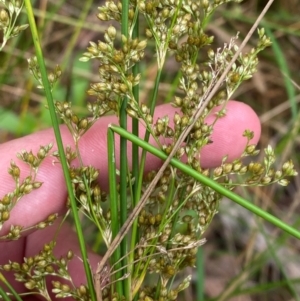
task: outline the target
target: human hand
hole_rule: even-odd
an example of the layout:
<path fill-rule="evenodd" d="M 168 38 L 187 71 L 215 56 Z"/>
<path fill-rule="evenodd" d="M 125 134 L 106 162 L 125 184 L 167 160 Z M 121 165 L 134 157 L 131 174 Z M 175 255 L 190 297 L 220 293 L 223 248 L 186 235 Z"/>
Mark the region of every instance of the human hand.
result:
<path fill-rule="evenodd" d="M 66 210 L 65 202 L 67 197 L 67 193 L 61 168 L 59 164 L 53 164 L 53 158 L 47 157 L 39 169 L 37 180 L 44 183 L 42 187 L 23 197 L 11 212 L 10 218 L 4 225 L 0 232 L 0 236 L 4 235 L 12 225 L 21 225 L 26 228 L 46 219 L 52 213 L 63 215 Z M 206 168 L 218 166 L 225 154 L 229 162 L 240 156 L 246 146 L 246 139 L 243 135 L 244 130 L 249 129 L 255 132 L 254 138 L 251 143 L 256 144 L 260 136 L 260 124 L 257 116 L 251 108 L 240 102 L 230 101 L 227 106 L 227 115 L 219 120 L 214 127 L 212 138 L 213 143 L 205 147 L 201 153 L 202 166 Z M 112 116 L 101 118 L 80 140 L 79 145 L 82 158 L 85 165 L 91 165 L 100 170 L 100 186 L 104 189 L 108 189 L 108 179 L 107 174 L 108 168 L 106 143 L 107 125 L 111 123 L 117 123 L 117 119 Z M 35 153 L 41 145 L 45 145 L 55 141 L 53 131 L 50 129 L 0 145 L 0 177 L 1 181 L 0 192 L 0 197 L 14 189 L 14 183 L 7 171 L 11 159 L 15 160 L 16 153 L 24 149 Z M 5 264 L 9 261 L 22 262 L 24 257 L 34 256 L 42 249 L 44 244 L 52 240 L 56 232 L 60 221 L 56 221 L 52 227 L 25 234 L 18 241 L 0 242 L 0 265 Z M 76 286 L 86 282 L 82 263 L 79 259 L 80 253 L 76 235 L 72 230 L 70 225 L 64 224 L 56 240 L 57 244 L 54 253 L 57 258 L 72 250 L 76 255 L 69 265 L 69 271 Z M 157 107 L 154 119 L 167 115 L 171 116 L 177 110 L 169 105 L 164 105 Z M 12 273 L 4 273 L 6 278 L 18 292 L 25 292 L 24 284 L 14 281 Z M 160 168 L 161 161 L 150 154 L 147 158 L 147 170 Z M 62 132 L 64 145 L 74 145 L 72 136 L 63 125 Z M 95 270 L 101 258 L 96 254 L 89 252 L 89 260 L 92 267 Z M 29 167 L 22 162 L 16 162 L 21 170 L 21 178 L 27 175 Z M 209 124 L 215 117 L 211 116 L 206 119 Z M 119 149 L 116 145 L 117 157 Z M 141 137 L 144 135 L 141 127 Z M 35 300 L 31 295 L 30 300 Z M 3 287 L 1 281 L 0 287 Z"/>

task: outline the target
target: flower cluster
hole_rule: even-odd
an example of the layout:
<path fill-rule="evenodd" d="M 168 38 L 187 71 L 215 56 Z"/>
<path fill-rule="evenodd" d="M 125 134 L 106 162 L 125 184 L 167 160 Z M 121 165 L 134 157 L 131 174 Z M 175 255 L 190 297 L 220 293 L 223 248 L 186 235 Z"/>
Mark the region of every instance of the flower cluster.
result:
<path fill-rule="evenodd" d="M 37 88 L 42 89 L 44 88 L 42 78 L 40 71 L 39 65 L 36 57 L 34 57 L 28 59 L 28 64 L 30 73 L 32 74 L 39 83 L 39 84 L 37 87 Z M 60 77 L 62 73 L 61 70 L 61 68 L 57 65 L 54 70 L 54 71 L 49 73 L 48 76 L 48 80 L 51 88 L 52 90 L 54 86 Z"/>
<path fill-rule="evenodd" d="M 28 27 L 28 24 L 25 24 L 17 26 L 16 23 L 17 19 L 21 12 L 23 7 L 24 1 L 20 0 L 0 0 L 0 29 L 3 33 L 3 38 L 2 43 L 0 46 L 0 51 L 3 49 L 9 39 L 10 39 L 17 36 Z M 5 6 L 2 9 L 1 6 Z"/>
<path fill-rule="evenodd" d="M 38 171 L 39 167 L 43 161 L 48 155 L 52 147 L 52 144 L 44 146 L 40 146 L 37 154 L 33 154 L 32 151 L 23 151 L 17 154 L 18 159 L 19 159 L 25 163 L 30 167 L 30 171 L 28 176 L 21 180 L 21 170 L 13 160 L 10 162 L 10 166 L 8 172 L 14 180 L 15 184 L 15 188 L 13 191 L 6 194 L 0 199 L 0 231 L 5 222 L 10 219 L 10 213 L 13 209 L 16 204 L 21 200 L 23 196 L 30 194 L 32 191 L 37 189 L 42 186 L 42 182 L 37 181 L 36 178 Z M 28 230 L 16 225 L 12 225 L 8 234 L 0 237 L 0 239 L 18 239 L 23 231 Z M 56 218 L 57 214 L 52 214 L 45 220 L 34 226 L 38 229 L 42 229 L 48 225 L 51 225 Z"/>
<path fill-rule="evenodd" d="M 87 118 L 81 118 L 73 112 L 72 108 L 71 103 L 65 102 L 62 103 L 57 101 L 55 104 L 56 110 L 59 116 L 64 122 L 67 125 L 70 132 L 75 142 L 77 142 L 80 138 L 93 124 L 95 120 L 95 118 L 91 119 Z"/>
<path fill-rule="evenodd" d="M 107 195 L 100 187 L 98 181 L 99 175 L 99 171 L 92 166 L 85 166 L 75 167 L 72 165 L 73 161 L 77 158 L 77 151 L 73 151 L 71 147 L 67 146 L 65 152 L 70 174 L 72 184 L 75 197 L 78 202 L 80 208 L 86 216 L 92 219 L 97 226 L 103 238 L 107 245 L 109 245 L 111 238 L 111 231 L 110 226 L 109 213 L 105 212 L 105 215 L 101 206 L 107 199 Z M 60 160 L 59 156 L 58 151 L 53 153 L 53 156 Z M 67 204 L 69 207 L 69 200 Z"/>
<path fill-rule="evenodd" d="M 90 59 L 98 59 L 100 63 L 99 68 L 99 74 L 101 82 L 92 84 L 88 92 L 89 95 L 93 95 L 97 97 L 96 108 L 104 113 L 111 110 L 118 114 L 121 106 L 121 99 L 127 97 L 129 101 L 129 111 L 131 106 L 135 110 L 138 108 L 131 89 L 138 84 L 140 80 L 140 74 L 133 78 L 132 74 L 128 74 L 129 69 L 143 58 L 144 54 L 144 50 L 147 44 L 146 40 L 132 39 L 128 39 L 124 36 L 122 36 L 122 48 L 117 49 L 114 44 L 117 32 L 115 27 L 111 26 L 107 30 L 104 35 L 105 42 L 99 41 L 98 44 L 91 42 L 87 52 L 83 54 L 82 61 L 86 61 Z"/>
<path fill-rule="evenodd" d="M 53 254 L 53 250 L 55 246 L 55 242 L 52 241 L 44 245 L 43 249 L 36 255 L 32 257 L 25 257 L 23 263 L 13 262 L 12 261 L 0 267 L 0 270 L 7 272 L 13 272 L 17 281 L 23 283 L 28 290 L 43 297 L 47 300 L 51 300 L 45 280 L 45 277 L 53 276 L 55 280 L 52 281 L 52 292 L 55 294 L 56 298 L 62 298 L 71 297 L 75 300 L 89 300 L 89 293 L 87 287 L 83 285 L 76 287 L 73 283 L 68 271 L 68 264 L 74 256 L 73 251 L 68 251 L 66 255 L 61 257 L 58 260 Z"/>
<path fill-rule="evenodd" d="M 196 111 L 201 107 L 203 100 L 224 71 L 238 50 L 236 43 L 237 36 L 223 47 L 215 51 L 211 48 L 214 38 L 205 34 L 204 27 L 208 19 L 218 6 L 229 1 L 178 1 L 174 0 L 156 1 L 140 1 L 130 2 L 129 11 L 129 32 L 131 32 L 137 12 L 144 17 L 146 25 L 145 33 L 149 46 L 154 40 L 158 70 L 163 68 L 167 55 L 173 56 L 179 65 L 181 73 L 178 87 L 181 93 L 175 96 L 173 103 L 180 111 L 173 116 L 166 116 L 153 121 L 153 111 L 144 104 L 139 104 L 132 94 L 132 88 L 140 82 L 141 75 L 134 77 L 130 71 L 132 67 L 142 59 L 147 42 L 143 40 L 121 37 L 121 47 L 116 47 L 117 30 L 111 24 L 105 33 L 104 40 L 97 43 L 91 42 L 89 47 L 82 60 L 97 59 L 99 63 L 100 82 L 92 84 L 88 94 L 97 96 L 97 104 L 105 111 L 113 110 L 118 116 L 124 96 L 128 99 L 127 114 L 139 120 L 156 141 L 158 146 L 169 156 L 181 134 L 192 122 Z M 214 190 L 199 183 L 191 177 L 172 167 L 168 167 L 148 199 L 145 206 L 137 218 L 139 235 L 134 251 L 134 260 L 131 267 L 132 291 L 137 293 L 139 300 L 176 300 L 179 291 L 187 287 L 190 279 L 185 279 L 176 288 L 169 283 L 183 269 L 188 266 L 195 266 L 197 249 L 203 242 L 203 234 L 218 211 L 218 207 L 222 196 Z M 248 130 L 243 134 L 247 139 L 244 154 L 233 162 L 229 162 L 224 158 L 221 165 L 212 170 L 202 169 L 200 151 L 211 142 L 210 138 L 213 132 L 215 123 L 226 114 L 225 105 L 242 82 L 252 77 L 256 70 L 258 53 L 271 44 L 261 28 L 258 32 L 259 39 L 256 47 L 248 53 L 242 53 L 230 69 L 219 90 L 205 108 L 202 115 L 195 123 L 184 142 L 176 151 L 175 157 L 179 159 L 186 158 L 186 163 L 196 171 L 210 177 L 228 189 L 232 189 L 236 186 L 265 185 L 273 183 L 287 184 L 286 177 L 297 175 L 290 160 L 278 172 L 272 169 L 274 154 L 270 146 L 265 150 L 266 156 L 263 164 L 250 162 L 247 166 L 242 161 L 243 157 L 259 153 L 251 143 L 254 134 Z M 122 2 L 107 1 L 99 10 L 98 19 L 121 21 L 122 11 Z M 143 279 L 153 272 L 159 275 L 159 288 L 142 285 Z M 205 119 L 216 106 L 221 106 L 212 124 L 207 124 Z M 153 171 L 147 174 L 143 181 L 143 190 L 148 187 L 157 172 Z M 199 64 L 197 59 L 200 48 L 207 54 L 204 63 Z M 235 176 L 243 176 L 244 182 L 235 182 Z M 123 298 L 116 293 L 116 298 Z M 105 294 L 104 299 L 110 300 Z"/>
<path fill-rule="evenodd" d="M 194 171 L 210 178 L 230 190 L 237 186 L 264 186 L 275 183 L 285 186 L 288 182 L 287 177 L 298 175 L 292 162 L 288 161 L 278 170 L 274 169 L 275 155 L 271 146 L 266 148 L 263 163 L 250 161 L 244 163 L 243 157 L 258 155 L 258 151 L 251 142 L 254 133 L 249 130 L 244 131 L 247 142 L 242 156 L 230 163 L 225 156 L 220 165 L 211 170 L 202 168 L 201 149 L 210 144 L 215 123 L 226 114 L 226 103 L 242 82 L 250 78 L 256 70 L 258 53 L 271 44 L 263 29 L 258 30 L 258 44 L 248 53 L 241 53 L 222 82 L 219 89 L 204 109 L 203 102 L 237 52 L 236 37 L 223 47 L 216 50 L 211 49 L 214 38 L 205 32 L 206 23 L 218 6 L 231 0 L 205 0 L 201 1 L 183 0 L 137 0 L 129 1 L 128 18 L 128 36 L 119 35 L 115 25 L 109 25 L 101 41 L 91 42 L 81 61 L 97 60 L 99 80 L 91 84 L 87 94 L 95 97 L 95 101 L 87 104 L 91 117 L 78 117 L 70 102 L 55 102 L 56 112 L 67 126 L 75 141 L 75 150 L 67 146 L 65 151 L 71 182 L 78 207 L 97 227 L 107 247 L 111 245 L 114 228 L 120 229 L 119 220 L 112 220 L 112 212 L 104 202 L 127 209 L 129 214 L 133 209 L 135 193 L 133 186 L 139 186 L 138 197 L 152 184 L 157 171 L 151 171 L 143 176 L 144 168 L 133 177 L 130 171 L 126 174 L 128 196 L 107 196 L 98 180 L 100 171 L 94 167 L 84 165 L 78 145 L 80 139 L 100 117 L 109 112 L 121 117 L 124 102 L 127 115 L 146 128 L 147 134 L 155 140 L 158 148 L 168 155 L 174 150 L 176 159 L 183 160 Z M 197 250 L 205 241 L 203 235 L 217 212 L 222 195 L 213 189 L 198 182 L 190 175 L 169 165 L 147 199 L 145 205 L 136 217 L 135 228 L 128 235 L 131 239 L 129 251 L 122 254 L 124 258 L 117 260 L 112 255 L 108 281 L 101 282 L 102 300 L 122 300 L 126 298 L 117 288 L 120 281 L 130 277 L 129 288 L 131 296 L 140 301 L 158 300 L 162 301 L 177 300 L 179 292 L 187 288 L 191 280 L 189 276 L 175 284 L 174 280 L 183 269 L 195 266 Z M 56 259 L 52 252 L 55 244 L 51 242 L 35 257 L 25 258 L 23 263 L 10 262 L 0 268 L 6 271 L 14 271 L 18 281 L 23 282 L 28 290 L 35 290 L 49 299 L 43 278 L 50 275 L 69 281 L 53 280 L 53 291 L 57 297 L 72 297 L 76 300 L 89 300 L 90 294 L 86 286 L 74 287 L 66 265 L 73 256 L 71 251 L 64 257 Z M 9 219 L 10 211 L 22 196 L 40 187 L 42 183 L 36 181 L 35 177 L 39 166 L 52 146 L 41 147 L 36 156 L 31 152 L 22 152 L 17 156 L 31 167 L 31 175 L 20 181 L 20 170 L 12 160 L 9 172 L 16 184 L 16 190 L 0 199 L 0 227 Z M 177 62 L 180 73 L 178 89 L 172 103 L 179 110 L 172 116 L 165 116 L 154 120 L 154 111 L 161 73 L 168 55 Z M 158 69 L 153 96 L 149 106 L 140 103 L 133 90 L 141 83 L 142 75 L 132 69 L 144 59 L 146 48 L 152 46 L 155 51 Z M 109 1 L 99 8 L 98 18 L 103 21 L 122 21 L 122 1 Z M 29 69 L 41 84 L 41 78 L 37 59 L 29 59 Z M 133 30 L 138 19 L 143 19 L 144 37 L 134 35 Z M 48 77 L 52 88 L 62 73 L 58 66 Z M 19 226 L 12 226 L 11 231 L 5 238 L 17 239 L 23 229 Z M 41 229 L 52 223 L 57 216 L 53 214 L 35 226 Z M 145 285 L 150 274 L 157 274 L 159 285 Z M 207 124 L 206 117 L 218 106 L 213 123 Z M 187 128 L 189 131 L 183 143 L 175 150 L 182 134 Z M 122 259 L 129 257 L 128 266 L 119 266 Z M 1 11 L 0 21 L 5 24 L 7 16 Z M 196 119 L 195 114 L 203 107 L 202 115 Z M 200 50 L 204 55 L 199 63 L 198 55 Z M 54 152 L 54 156 L 60 161 L 59 152 Z M 118 193 L 120 188 L 116 186 L 111 190 Z M 115 168 L 113 177 L 118 178 L 118 172 Z M 110 167 L 117 161 L 113 157 Z M 75 165 L 73 160 L 78 160 L 79 164 Z"/>

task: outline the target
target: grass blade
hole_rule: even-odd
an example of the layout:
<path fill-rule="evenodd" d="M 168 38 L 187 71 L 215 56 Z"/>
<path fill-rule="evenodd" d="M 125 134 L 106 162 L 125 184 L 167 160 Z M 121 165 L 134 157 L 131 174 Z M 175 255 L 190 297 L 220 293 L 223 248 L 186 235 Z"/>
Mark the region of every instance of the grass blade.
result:
<path fill-rule="evenodd" d="M 83 234 L 77 210 L 76 200 L 75 199 L 72 186 L 64 151 L 62 139 L 60 132 L 58 119 L 56 115 L 52 94 L 51 88 L 49 83 L 43 55 L 41 47 L 39 40 L 38 33 L 32 8 L 30 0 L 25 0 L 25 4 L 29 23 L 34 43 L 37 59 L 39 65 L 43 83 L 45 95 L 46 95 L 48 105 L 54 131 L 61 162 L 64 176 L 66 182 L 68 194 L 70 199 L 71 207 L 74 218 L 75 225 L 78 238 L 83 261 L 84 267 L 91 296 L 92 300 L 96 301 L 96 296 L 94 288 L 92 275 L 88 261 L 88 257 Z"/>

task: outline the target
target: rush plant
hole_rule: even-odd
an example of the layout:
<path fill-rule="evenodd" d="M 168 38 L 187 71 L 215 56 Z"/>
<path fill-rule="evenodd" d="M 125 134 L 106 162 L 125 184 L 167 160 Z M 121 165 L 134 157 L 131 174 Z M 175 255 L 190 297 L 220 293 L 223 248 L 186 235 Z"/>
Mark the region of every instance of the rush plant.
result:
<path fill-rule="evenodd" d="M 29 69 L 38 82 L 38 87 L 44 89 L 56 136 L 58 150 L 52 151 L 52 145 L 42 146 L 36 155 L 29 150 L 19 152 L 18 159 L 30 165 L 30 173 L 24 180 L 20 181 L 20 169 L 15 161 L 11 161 L 9 172 L 15 184 L 15 189 L 3 196 L 0 202 L 0 228 L 9 219 L 11 211 L 24 195 L 43 185 L 34 179 L 44 158 L 51 155 L 61 162 L 69 195 L 67 205 L 73 216 L 81 247 L 81 255 L 86 272 L 87 285 L 75 286 L 68 272 L 68 263 L 74 256 L 72 249 L 63 258 L 55 258 L 53 251 L 56 241 L 50 241 L 36 257 L 24 258 L 24 262 L 9 262 L 1 267 L 1 279 L 5 282 L 5 271 L 13 271 L 17 280 L 23 283 L 28 290 L 39 294 L 50 301 L 49 289 L 59 298 L 71 297 L 75 300 L 121 300 L 158 301 L 177 300 L 179 293 L 189 286 L 192 275 L 182 278 L 179 273 L 189 267 L 195 267 L 197 250 L 205 243 L 204 233 L 217 213 L 222 197 L 226 196 L 300 239 L 299 232 L 233 193 L 233 189 L 238 186 L 264 186 L 272 184 L 287 185 L 289 177 L 297 175 L 292 162 L 287 160 L 280 169 L 274 169 L 275 155 L 270 145 L 264 151 L 265 155 L 262 162 L 256 162 L 252 157 L 259 153 L 252 141 L 254 133 L 248 130 L 243 133 L 246 140 L 244 151 L 240 158 L 230 162 L 224 157 L 220 165 L 212 169 L 203 168 L 200 152 L 208 145 L 216 123 L 226 115 L 226 105 L 240 85 L 255 73 L 258 62 L 258 54 L 271 44 L 263 28 L 257 30 L 257 44 L 247 54 L 241 50 L 257 26 L 258 20 L 240 48 L 236 42 L 238 36 L 234 37 L 220 49 L 213 49 L 214 37 L 206 33 L 206 26 L 215 10 L 225 3 L 241 1 L 227 0 L 211 1 L 167 0 L 107 1 L 98 9 L 99 22 L 109 22 L 102 40 L 91 41 L 80 61 L 97 61 L 98 73 L 86 94 L 95 98 L 87 104 L 89 116 L 79 117 L 74 111 L 71 102 L 53 102 L 52 89 L 62 73 L 58 66 L 53 72 L 46 72 L 30 1 L 24 0 L 36 51 L 35 56 L 29 60 Z M 118 125 L 110 125 L 107 132 L 109 173 L 109 191 L 105 192 L 98 180 L 100 170 L 85 164 L 80 155 L 79 141 L 98 119 L 108 113 L 115 114 L 118 119 Z M 173 57 L 178 67 L 178 82 L 170 101 L 179 111 L 173 115 L 155 119 L 154 114 L 167 57 Z M 84 215 L 97 229 L 107 250 L 95 274 L 91 272 L 78 213 Z M 143 79 L 140 70 L 141 63 L 147 65 L 146 52 L 157 58 L 157 71 L 152 94 L 147 104 L 139 102 L 140 85 Z M 23 30 L 24 26 L 8 30 L 9 26 L 14 26 L 12 10 L 17 14 L 24 1 L 1 1 L 5 6 L 1 11 L 1 24 L 4 35 Z M 148 152 L 164 160 L 163 167 L 158 172 L 154 170 L 145 174 L 145 164 Z M 74 140 L 75 149 L 63 145 L 60 137 L 58 117 L 67 126 Z M 1 239 L 18 239 L 26 229 L 19 225 L 14 225 Z M 36 228 L 41 229 L 51 225 L 58 215 L 54 211 L 47 219 L 37 223 Z M 13 294 L 18 297 L 11 286 L 6 290 L 1 289 L 0 293 L 4 299 Z M 53 280 L 51 289 L 45 285 L 45 278 L 55 275 L 61 280 Z M 115 158 L 115 140 L 120 138 L 120 158 Z M 214 122 L 207 124 L 206 118 L 216 111 Z M 139 138 L 140 127 L 147 129 L 143 139 Z M 127 153 L 128 143 L 132 143 L 132 154 Z M 72 162 L 76 159 L 81 165 L 75 168 Z M 155 147 L 149 143 L 150 136 L 156 143 Z M 132 155 L 132 167 L 128 162 L 128 155 Z M 119 159 L 121 165 L 117 170 L 116 163 Z M 127 122 L 132 122 L 129 132 Z M 200 62 L 199 53 L 204 54 Z"/>

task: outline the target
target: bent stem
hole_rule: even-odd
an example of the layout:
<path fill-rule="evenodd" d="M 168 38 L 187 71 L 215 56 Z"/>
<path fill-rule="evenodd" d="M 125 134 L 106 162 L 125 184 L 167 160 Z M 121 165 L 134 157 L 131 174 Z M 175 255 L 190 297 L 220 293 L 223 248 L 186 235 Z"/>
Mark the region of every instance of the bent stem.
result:
<path fill-rule="evenodd" d="M 70 198 L 71 209 L 74 217 L 74 221 L 78 238 L 83 262 L 86 276 L 87 278 L 88 286 L 92 300 L 96 301 L 96 296 L 93 283 L 93 279 L 88 260 L 88 257 L 83 234 L 77 210 L 76 202 L 72 186 L 71 180 L 65 155 L 64 148 L 60 131 L 58 119 L 55 110 L 52 94 L 51 88 L 49 83 L 46 69 L 43 55 L 39 40 L 38 33 L 33 13 L 32 6 L 29 0 L 25 0 L 25 5 L 27 13 L 29 24 L 31 31 L 34 43 L 36 54 L 37 60 L 39 65 L 43 86 L 49 109 L 59 154 L 64 176 L 67 188 L 69 198 Z"/>
<path fill-rule="evenodd" d="M 255 214 L 267 221 L 271 223 L 282 230 L 299 239 L 300 239 L 300 232 L 294 228 L 283 222 L 279 219 L 271 214 L 261 209 L 235 193 L 223 187 L 223 186 L 209 178 L 199 173 L 193 169 L 189 166 L 173 158 L 170 160 L 170 164 L 193 178 L 203 184 L 211 188 L 220 194 L 230 199 Z M 165 153 L 146 142 L 139 138 L 124 130 L 116 125 L 110 125 L 110 127 L 114 132 L 136 144 L 140 147 L 151 153 L 161 159 L 165 160 L 169 157 Z"/>
<path fill-rule="evenodd" d="M 274 0 L 269 0 L 265 7 L 251 28 L 247 35 L 219 78 L 216 83 L 211 84 L 208 88 L 205 93 L 199 101 L 199 104 L 197 108 L 192 117 L 192 122 L 182 131 L 169 156 L 164 155 L 166 156 L 165 161 L 161 167 L 158 171 L 150 184 L 145 191 L 142 197 L 137 205 L 133 210 L 127 220 L 123 225 L 118 236 L 113 239 L 109 248 L 97 267 L 97 273 L 100 273 L 103 269 L 106 263 L 106 262 L 124 237 L 130 229 L 136 217 L 140 213 L 148 198 L 158 182 L 163 173 L 167 167 L 180 146 L 188 135 L 192 129 L 198 119 L 202 114 L 205 108 L 209 102 L 215 94 L 224 80 L 230 69 L 233 65 L 237 59 L 241 52 L 252 35 L 257 27 L 259 23 L 268 10 Z"/>

